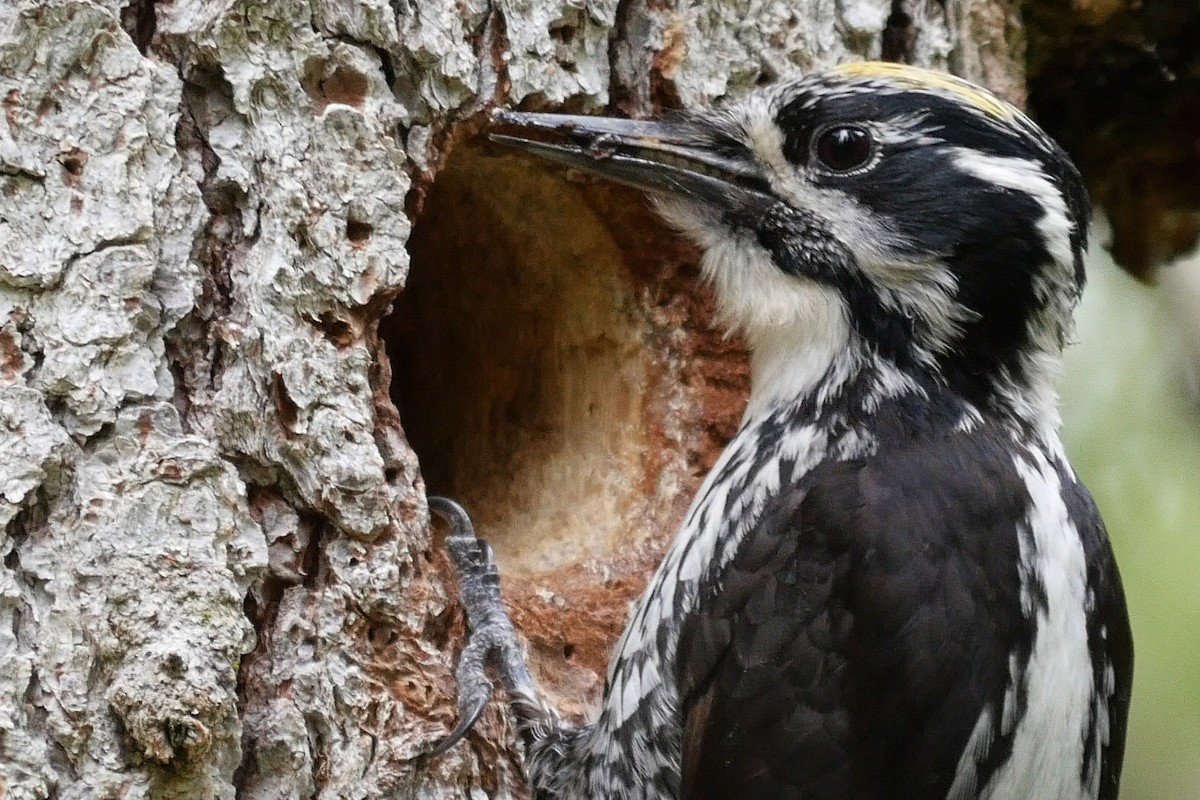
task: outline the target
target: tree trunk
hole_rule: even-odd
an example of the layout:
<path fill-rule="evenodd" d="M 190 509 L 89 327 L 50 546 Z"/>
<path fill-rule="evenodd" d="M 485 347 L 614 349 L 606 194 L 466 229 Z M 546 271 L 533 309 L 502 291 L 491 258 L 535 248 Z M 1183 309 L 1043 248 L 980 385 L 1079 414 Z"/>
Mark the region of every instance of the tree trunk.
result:
<path fill-rule="evenodd" d="M 607 651 L 698 483 L 739 417 L 747 374 L 742 351 L 709 326 L 707 295 L 695 285 L 695 253 L 667 233 L 638 195 L 494 151 L 478 136 L 493 105 L 645 114 L 713 101 L 764 81 L 867 56 L 951 68 L 1020 102 L 1023 88 L 1023 35 L 1011 2 L 850 0 L 691 2 L 527 0 L 173 0 L 8 0 L 0 11 L 0 522 L 0 796 L 7 798 L 509 797 L 520 792 L 520 767 L 499 702 L 465 743 L 438 759 L 421 755 L 454 724 L 452 661 L 463 629 L 438 533 L 429 531 L 424 486 L 463 498 L 499 551 L 508 595 L 539 677 L 565 709 L 581 713 L 599 694 Z"/>

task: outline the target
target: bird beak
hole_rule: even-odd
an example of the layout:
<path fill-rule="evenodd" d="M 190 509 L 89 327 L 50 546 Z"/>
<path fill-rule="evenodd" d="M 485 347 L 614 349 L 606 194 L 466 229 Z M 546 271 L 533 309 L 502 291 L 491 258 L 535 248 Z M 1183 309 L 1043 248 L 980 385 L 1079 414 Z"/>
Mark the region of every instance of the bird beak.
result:
<path fill-rule="evenodd" d="M 728 144 L 719 152 L 708 144 L 701 128 L 694 122 L 642 121 L 600 117 L 497 111 L 492 116 L 493 123 L 508 132 L 488 134 L 492 141 L 519 149 L 561 164 L 643 190 L 676 194 L 715 204 L 770 201 L 768 184 L 747 153 L 745 159 L 730 154 Z"/>

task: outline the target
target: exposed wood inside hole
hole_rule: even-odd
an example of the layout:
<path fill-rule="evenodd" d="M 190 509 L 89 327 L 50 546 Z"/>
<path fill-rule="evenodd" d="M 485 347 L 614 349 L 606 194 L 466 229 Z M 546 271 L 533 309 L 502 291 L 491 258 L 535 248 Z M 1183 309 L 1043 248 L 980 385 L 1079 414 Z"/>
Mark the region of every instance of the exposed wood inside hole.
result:
<path fill-rule="evenodd" d="M 560 169 L 468 142 L 456 147 L 430 187 L 408 245 L 412 260 L 407 286 L 381 327 L 392 369 L 392 391 L 406 436 L 417 453 L 429 493 L 456 496 L 470 511 L 481 534 L 495 546 L 515 620 L 530 641 L 534 666 L 548 691 L 577 699 L 598 688 L 608 649 L 624 622 L 627 604 L 643 587 L 704 475 L 737 424 L 745 397 L 745 350 L 712 327 L 709 297 L 697 282 L 694 249 L 674 237 L 638 193 L 603 182 L 574 180 Z"/>

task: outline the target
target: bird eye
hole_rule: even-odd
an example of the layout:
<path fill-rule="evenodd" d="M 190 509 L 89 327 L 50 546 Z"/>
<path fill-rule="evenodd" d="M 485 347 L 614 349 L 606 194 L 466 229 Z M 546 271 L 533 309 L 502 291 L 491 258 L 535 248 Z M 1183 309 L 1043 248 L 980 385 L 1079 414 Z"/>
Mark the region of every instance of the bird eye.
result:
<path fill-rule="evenodd" d="M 817 137 L 813 146 L 813 151 L 820 164 L 827 169 L 834 172 L 846 172 L 862 166 L 870 159 L 873 149 L 873 143 L 870 135 L 865 129 L 855 126 L 836 126 L 826 130 Z"/>

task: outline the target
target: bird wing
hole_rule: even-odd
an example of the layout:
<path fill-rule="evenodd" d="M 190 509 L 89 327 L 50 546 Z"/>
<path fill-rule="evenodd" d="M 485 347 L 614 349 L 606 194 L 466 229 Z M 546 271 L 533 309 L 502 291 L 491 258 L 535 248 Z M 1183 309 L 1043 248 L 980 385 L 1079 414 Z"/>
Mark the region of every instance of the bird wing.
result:
<path fill-rule="evenodd" d="M 1063 474 L 1064 496 L 1071 519 L 1078 520 L 1087 566 L 1087 583 L 1095 600 L 1087 619 L 1088 644 L 1093 667 L 1094 685 L 1108 688 L 1106 708 L 1094 703 L 1089 715 L 1107 714 L 1108 725 L 1092 726 L 1092 735 L 1105 737 L 1099 744 L 1099 763 L 1085 762 L 1085 776 L 1092 770 L 1099 770 L 1098 800 L 1117 800 L 1132 687 L 1133 665 L 1133 644 L 1124 592 L 1106 530 L 1094 501 L 1087 489 L 1071 474 Z M 1085 742 L 1085 755 L 1092 759 L 1097 751 L 1090 740 Z"/>
<path fill-rule="evenodd" d="M 678 658 L 684 713 L 681 799 L 727 800 L 752 797 L 813 800 L 945 799 L 963 752 L 986 707 L 994 709 L 994 727 L 975 763 L 980 787 L 1006 750 L 999 719 L 1013 654 L 1028 656 L 1033 630 L 1020 611 L 1018 524 L 1028 513 L 1028 494 L 1000 438 L 959 433 L 882 452 L 860 461 L 826 462 L 768 501 L 745 534 L 733 559 L 725 566 L 682 629 Z"/>

